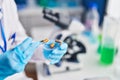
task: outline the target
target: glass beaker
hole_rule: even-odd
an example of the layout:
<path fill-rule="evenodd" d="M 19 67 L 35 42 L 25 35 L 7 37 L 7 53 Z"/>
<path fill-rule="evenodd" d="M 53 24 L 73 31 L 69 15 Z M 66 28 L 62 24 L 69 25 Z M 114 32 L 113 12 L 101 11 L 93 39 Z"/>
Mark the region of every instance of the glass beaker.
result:
<path fill-rule="evenodd" d="M 101 50 L 101 54 L 100 61 L 103 65 L 104 64 L 108 65 L 113 63 L 115 54 L 116 53 L 118 38 L 117 38 L 119 31 L 119 20 L 111 17 L 106 16 L 104 20 L 103 29 L 102 45 Z"/>

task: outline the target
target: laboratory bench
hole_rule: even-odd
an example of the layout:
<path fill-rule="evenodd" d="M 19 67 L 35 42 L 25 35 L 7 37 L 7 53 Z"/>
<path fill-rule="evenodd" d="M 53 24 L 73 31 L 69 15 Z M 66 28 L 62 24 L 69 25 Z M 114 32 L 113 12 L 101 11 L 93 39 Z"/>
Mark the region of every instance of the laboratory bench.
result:
<path fill-rule="evenodd" d="M 97 48 L 98 44 L 91 45 L 90 43 L 87 43 L 88 41 L 82 37 L 81 41 L 82 41 L 86 44 L 84 45 L 88 45 L 87 48 L 87 53 L 85 54 L 80 54 L 78 57 L 80 61 L 80 64 L 76 64 L 76 66 L 79 67 L 79 70 L 73 71 L 66 71 L 64 70 L 63 72 L 59 71 L 59 66 L 58 68 L 58 72 L 54 69 L 57 69 L 53 66 L 49 67 L 53 69 L 50 70 L 53 70 L 51 74 L 53 75 L 49 76 L 44 76 L 41 71 L 42 70 L 41 65 L 43 64 L 37 63 L 37 71 L 38 79 L 41 80 L 90 80 L 86 78 L 102 78 L 102 77 L 105 79 L 89 79 L 92 80 L 120 80 L 120 75 L 119 77 L 116 73 L 115 64 L 114 62 L 112 65 L 107 66 L 100 63 L 100 55 L 101 54 L 97 53 Z M 75 64 L 71 64 L 71 67 L 75 65 Z"/>
<path fill-rule="evenodd" d="M 53 73 L 49 76 L 45 75 L 44 76 L 42 72 L 43 70 L 43 63 L 37 62 L 36 65 L 36 71 L 38 80 L 90 80 L 88 79 L 87 78 L 105 78 L 103 79 L 98 79 L 99 80 L 120 80 L 120 75 L 119 77 L 120 73 L 119 75 L 116 75 L 115 63 L 112 63 L 114 64 L 107 66 L 102 64 L 101 65 L 99 61 L 100 57 L 100 54 L 97 53 L 97 49 L 98 45 L 96 42 L 96 44 L 92 44 L 87 40 L 89 39 L 83 36 L 81 36 L 79 37 L 82 42 L 86 45 L 88 46 L 86 46 L 87 50 L 87 53 L 85 54 L 80 54 L 78 57 L 78 58 L 80 61 L 80 63 L 78 64 L 76 64 L 79 69 L 71 71 L 61 71 L 63 72 L 59 71 L 57 72 L 55 71 L 60 69 L 59 68 L 55 68 L 52 64 L 50 67 L 51 69 L 49 70 L 53 70 L 50 72 Z M 19 73 L 19 74 L 14 75 L 7 79 L 8 80 L 19 80 L 23 78 L 24 77 L 25 77 L 25 73 Z M 74 63 L 69 65 L 71 65 L 71 67 L 75 66 L 75 64 Z M 22 76 L 21 76 L 22 78 L 20 78 L 20 76 L 21 74 Z M 22 80 L 26 80 L 28 79 L 24 79 Z M 95 80 L 97 80 L 97 79 L 92 79 Z M 38 39 L 37 37 L 36 39 Z M 89 79 L 91 80 L 93 80 L 91 79 Z M 24 76 L 23 75 L 24 74 Z"/>
<path fill-rule="evenodd" d="M 43 69 L 43 63 L 36 63 L 37 74 L 38 80 L 83 80 L 87 78 L 100 78 L 98 77 L 103 78 L 101 77 L 105 78 L 105 80 L 119 80 L 120 78 L 116 73 L 116 64 L 114 63 L 111 65 L 109 65 L 107 66 L 100 63 L 100 55 L 101 54 L 97 53 L 98 44 L 99 46 L 98 42 L 94 43 L 90 42 L 88 37 L 87 37 L 83 35 L 79 35 L 78 39 L 86 46 L 87 52 L 86 54 L 79 54 L 78 58 L 80 62 L 79 64 L 74 63 L 70 63 L 68 64 L 72 70 L 68 71 L 67 72 L 65 68 L 67 64 L 68 63 L 64 62 L 63 65 L 66 65 L 61 68 L 57 67 L 56 67 L 53 65 L 49 66 L 49 68 L 51 72 L 51 76 L 48 76 L 44 74 Z M 39 40 L 39 37 L 36 37 L 38 36 L 34 34 L 38 34 L 37 33 L 37 29 L 39 32 L 40 28 L 37 28 L 32 31 L 35 32 L 36 30 L 36 33 L 31 34 L 36 36 L 34 36 L 35 41 L 36 40 Z M 106 79 L 107 77 L 109 79 Z"/>

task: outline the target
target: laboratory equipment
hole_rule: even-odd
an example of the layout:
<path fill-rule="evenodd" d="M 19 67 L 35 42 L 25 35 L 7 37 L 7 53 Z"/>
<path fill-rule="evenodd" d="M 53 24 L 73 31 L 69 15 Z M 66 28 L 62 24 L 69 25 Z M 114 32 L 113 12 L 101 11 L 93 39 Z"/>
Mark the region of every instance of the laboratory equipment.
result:
<path fill-rule="evenodd" d="M 60 19 L 61 15 L 60 14 L 56 12 L 57 13 L 53 13 L 53 11 L 49 9 L 45 8 L 44 7 L 43 12 L 44 16 L 43 14 L 44 19 L 46 19 L 54 23 L 56 24 L 54 25 L 56 25 L 62 29 L 68 29 L 69 23 L 70 25 L 70 20 L 66 19 L 68 20 L 64 21 Z"/>
<path fill-rule="evenodd" d="M 114 61 L 115 54 L 118 46 L 119 38 L 118 33 L 119 35 L 119 25 L 120 27 L 119 19 L 116 19 L 109 16 L 106 16 L 104 22 L 103 29 L 102 42 L 101 53 L 100 62 L 103 64 L 109 65 L 113 63 Z"/>
<path fill-rule="evenodd" d="M 53 35 L 49 37 L 51 38 L 66 41 L 64 42 L 68 43 L 68 48 L 70 48 L 70 49 L 74 47 L 72 46 L 76 46 L 75 45 L 80 48 L 79 50 L 81 51 L 76 51 L 75 53 L 77 52 L 80 53 L 78 52 L 82 53 L 85 53 L 86 51 L 86 49 L 85 46 L 82 44 L 83 43 L 74 38 L 78 35 L 76 34 L 79 34 L 82 30 L 83 32 L 84 28 L 83 25 L 82 25 L 78 23 L 80 25 L 79 26 L 75 28 L 74 27 L 74 26 L 72 25 L 77 24 L 77 21 L 73 21 L 72 23 L 69 19 L 65 21 L 64 21 L 59 17 L 61 17 L 59 13 L 54 13 L 50 10 L 49 9 L 45 9 L 43 10 L 44 16 L 44 18 L 54 23 L 56 24 L 54 25 L 57 25 L 60 29 L 59 28 L 59 33 L 58 33 L 54 35 L 54 33 L 51 34 Z M 76 57 L 77 55 L 78 54 L 75 55 Z M 78 61 L 77 58 L 76 61 Z M 72 53 L 74 54 L 74 52 Z M 80 27 L 82 28 L 79 28 Z M 69 55 L 69 52 L 68 53 Z"/>
<path fill-rule="evenodd" d="M 97 43 L 99 34 L 100 34 L 100 33 L 99 29 L 100 31 L 99 26 L 99 17 L 98 8 L 96 3 L 90 3 L 89 5 L 89 9 L 86 13 L 85 20 L 85 24 L 84 22 L 86 29 L 84 33 L 86 35 L 88 35 L 86 36 L 90 39 L 90 41 L 92 44 Z M 89 38 L 89 37 L 90 37 L 91 38 Z"/>
<path fill-rule="evenodd" d="M 86 15 L 85 20 L 85 24 L 86 30 L 91 31 L 92 31 L 94 35 L 96 35 L 100 32 L 98 31 L 99 29 L 98 30 L 99 24 L 99 15 L 97 5 L 98 4 L 92 3 L 90 4 L 89 5 L 89 9 Z"/>
<path fill-rule="evenodd" d="M 60 67 L 64 65 L 64 64 L 68 66 L 61 67 L 64 68 L 62 69 L 68 71 L 72 71 L 71 68 L 72 68 L 71 65 L 66 64 L 68 63 L 70 64 L 75 63 L 77 67 L 77 64 L 79 64 L 79 60 L 77 58 L 78 54 L 86 53 L 86 48 L 84 44 L 78 39 L 77 40 L 76 36 L 77 38 L 81 31 L 82 32 L 84 29 L 84 27 L 79 21 L 75 20 L 71 21 L 69 18 L 65 17 L 66 19 L 64 20 L 62 16 L 58 13 L 54 13 L 52 10 L 48 9 L 45 8 L 43 11 L 44 15 L 43 17 L 53 23 L 57 26 L 57 30 L 55 26 L 55 29 L 52 34 L 51 33 L 50 39 L 56 39 L 61 40 L 67 43 L 68 44 L 68 48 L 67 52 L 59 63 L 55 64 L 55 66 Z M 48 73 L 50 73 L 51 72 L 48 66 L 47 69 Z M 78 71 L 80 68 L 78 70 L 78 66 L 77 69 Z M 76 28 L 73 27 L 76 26 Z M 76 66 L 75 69 L 76 71 Z M 67 63 L 64 63 L 65 62 Z"/>

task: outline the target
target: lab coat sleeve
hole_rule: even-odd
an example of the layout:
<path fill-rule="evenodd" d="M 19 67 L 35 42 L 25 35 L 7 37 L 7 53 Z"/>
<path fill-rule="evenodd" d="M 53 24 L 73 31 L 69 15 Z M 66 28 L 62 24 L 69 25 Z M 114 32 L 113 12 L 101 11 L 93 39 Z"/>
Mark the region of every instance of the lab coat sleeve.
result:
<path fill-rule="evenodd" d="M 13 18 L 15 22 L 15 25 L 13 30 L 16 32 L 16 40 L 17 44 L 20 44 L 26 37 L 27 39 L 27 35 L 24 28 L 23 27 L 20 21 L 19 21 L 17 9 L 16 5 L 14 1 L 15 0 L 11 0 L 7 2 L 9 2 L 11 3 L 10 6 L 11 4 L 11 9 L 13 9 L 12 12 Z M 13 31 L 12 30 L 12 32 L 13 32 Z M 6 0 L 6 1 L 7 1 L 7 0 Z"/>
<path fill-rule="evenodd" d="M 12 26 L 13 29 L 10 30 L 12 30 L 11 33 L 12 35 L 15 31 L 16 33 L 16 44 L 14 45 L 17 45 L 21 43 L 24 39 L 28 37 L 25 31 L 25 30 L 22 25 L 20 21 L 19 21 L 17 9 L 16 5 L 14 1 L 15 0 L 9 0 L 11 1 L 5 0 L 7 2 L 4 2 L 8 5 L 11 5 L 7 8 L 9 8 L 8 11 L 10 9 L 11 11 L 10 15 L 13 16 L 11 18 L 14 22 L 15 23 L 10 22 L 15 26 Z M 42 46 L 40 45 L 38 49 L 37 49 L 33 55 L 32 59 L 29 61 L 35 61 L 33 62 L 40 61 L 44 62 L 45 59 L 42 52 Z"/>
<path fill-rule="evenodd" d="M 17 41 L 16 39 L 18 45 L 19 44 L 27 37 L 27 35 L 22 25 L 19 20 L 17 10 L 16 5 L 14 1 L 14 0 L 10 0 L 9 3 L 11 1 L 11 7 L 13 8 L 10 8 L 15 10 L 11 13 L 14 13 L 12 14 L 14 17 L 16 25 L 15 30 L 16 34 L 17 32 L 17 38 L 16 36 Z M 30 61 L 34 62 L 39 61 L 44 62 L 45 60 L 44 55 L 43 57 L 42 48 L 43 50 L 42 45 L 40 45 L 38 49 L 37 49 L 33 55 L 32 59 Z M 12 5 L 12 3 L 13 3 L 13 4 Z"/>

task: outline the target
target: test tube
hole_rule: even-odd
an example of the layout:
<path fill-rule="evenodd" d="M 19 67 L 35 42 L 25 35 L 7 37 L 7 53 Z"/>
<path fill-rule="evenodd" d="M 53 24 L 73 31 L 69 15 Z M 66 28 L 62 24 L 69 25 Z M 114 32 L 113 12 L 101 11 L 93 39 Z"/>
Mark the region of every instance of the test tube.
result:
<path fill-rule="evenodd" d="M 101 54 L 100 61 L 102 64 L 109 65 L 113 63 L 114 61 L 114 57 L 116 52 L 118 41 L 118 37 L 117 39 L 118 36 L 120 24 L 118 19 L 113 18 L 108 16 L 106 16 L 104 20 L 103 28 L 103 32 L 102 37 L 103 35 L 102 40 Z"/>

